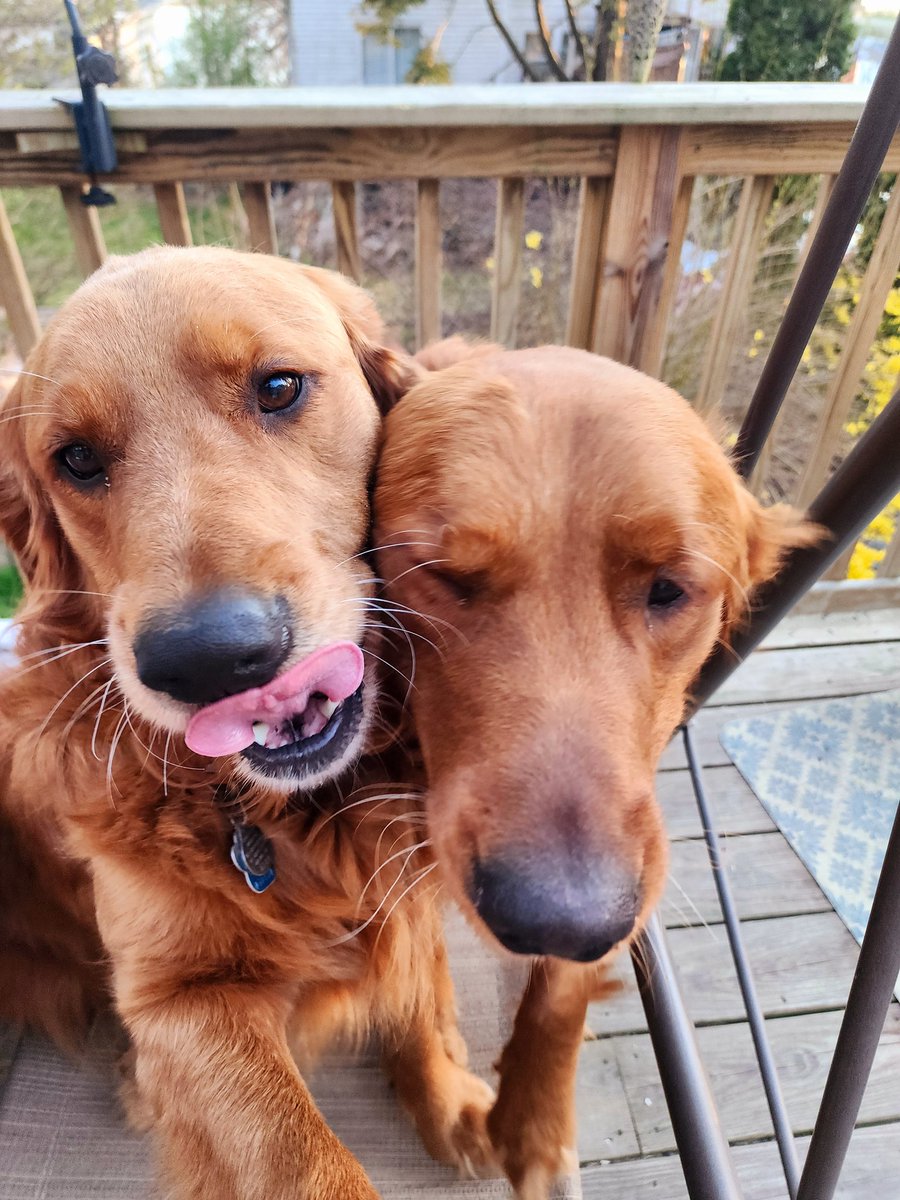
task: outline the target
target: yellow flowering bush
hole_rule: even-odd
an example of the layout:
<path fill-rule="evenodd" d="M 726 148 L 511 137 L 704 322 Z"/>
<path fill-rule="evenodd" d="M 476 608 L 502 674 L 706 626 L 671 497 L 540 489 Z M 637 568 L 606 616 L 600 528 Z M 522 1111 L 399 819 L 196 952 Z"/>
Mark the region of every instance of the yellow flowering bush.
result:
<path fill-rule="evenodd" d="M 846 432 L 855 439 L 864 433 L 889 402 L 900 381 L 900 286 L 894 286 L 888 298 L 879 336 L 873 348 L 865 370 L 859 399 L 853 417 L 845 425 Z M 874 578 L 900 523 L 900 493 L 889 506 L 870 523 L 854 549 L 848 568 L 848 578 L 856 579 Z"/>

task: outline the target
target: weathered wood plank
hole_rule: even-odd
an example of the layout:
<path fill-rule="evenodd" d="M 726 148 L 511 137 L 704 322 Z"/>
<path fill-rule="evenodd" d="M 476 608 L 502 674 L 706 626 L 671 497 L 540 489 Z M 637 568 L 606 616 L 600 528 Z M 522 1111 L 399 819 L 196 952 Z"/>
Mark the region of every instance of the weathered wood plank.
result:
<path fill-rule="evenodd" d="M 629 1111 L 628 1100 L 612 1042 L 608 1041 L 604 1044 L 598 1044 L 591 1055 L 580 1055 L 576 1078 L 577 1144 L 579 1161 L 603 1158 L 622 1157 L 639 1154 L 640 1148 L 632 1117 Z"/>
<path fill-rule="evenodd" d="M 795 1015 L 799 1013 L 841 1009 L 845 1004 L 860 948 L 835 912 L 820 913 L 746 921 L 741 932 L 765 1016 Z M 710 927 L 672 928 L 666 938 L 677 969 L 689 1015 L 697 1025 L 744 1021 L 746 1017 L 724 926 L 719 924 Z M 606 1001 L 589 1006 L 588 1025 L 595 1035 L 601 1036 L 646 1030 L 646 1021 L 628 956 L 621 956 L 615 966 L 615 976 L 623 981 L 624 991 Z"/>
<path fill-rule="evenodd" d="M 417 191 L 415 268 L 416 320 L 416 339 L 418 348 L 441 337 L 442 234 L 439 203 L 439 181 L 435 179 L 419 179 Z"/>
<path fill-rule="evenodd" d="M 798 602 L 792 610 L 793 614 L 833 613 L 892 608 L 900 606 L 900 579 L 876 579 L 869 580 L 819 581 Z"/>
<path fill-rule="evenodd" d="M 738 914 L 744 920 L 830 911 L 830 903 L 780 832 L 721 838 L 723 864 L 733 891 Z M 694 926 L 722 920 L 705 841 L 679 841 L 671 846 L 669 883 L 661 905 L 661 913 L 667 926 Z"/>
<path fill-rule="evenodd" d="M 687 229 L 695 181 L 692 176 L 682 177 L 675 196 L 665 262 L 658 300 L 650 321 L 643 343 L 640 368 L 655 378 L 661 375 L 670 319 L 681 274 L 681 253 Z"/>
<path fill-rule="evenodd" d="M 606 224 L 608 219 L 610 186 L 608 178 L 582 178 L 573 254 L 566 339 L 568 345 L 583 349 L 589 349 L 594 317 L 594 307 L 598 289 L 598 274 L 600 270 L 602 249 L 606 240 Z"/>
<path fill-rule="evenodd" d="M 745 312 L 757 266 L 765 218 L 771 203 L 774 181 L 771 176 L 745 177 L 730 242 L 726 274 L 715 310 L 695 405 L 700 414 L 706 414 L 719 403 L 724 392 L 730 362 L 734 351 L 737 332 Z"/>
<path fill-rule="evenodd" d="M 180 246 L 191 246 L 193 240 L 183 186 L 178 182 L 154 184 L 154 191 L 162 235 L 166 244 Z"/>
<path fill-rule="evenodd" d="M 713 124 L 685 127 L 683 169 L 685 174 L 702 174 L 723 175 L 836 174 L 843 164 L 853 130 L 848 124 L 824 121 L 814 126 L 787 121 L 781 125 L 747 124 L 739 127 L 731 124 Z M 900 167 L 900 136 L 896 136 L 888 150 L 883 169 L 892 172 Z"/>
<path fill-rule="evenodd" d="M 759 646 L 760 651 L 777 649 L 889 642 L 900 640 L 900 608 L 875 608 L 868 611 L 835 612 L 811 617 L 805 614 L 786 617 Z"/>
<path fill-rule="evenodd" d="M 498 180 L 494 251 L 495 265 L 493 271 L 490 340 L 514 349 L 516 343 L 516 330 L 521 289 L 521 278 L 523 255 L 524 211 L 524 184 L 521 179 L 512 178 Z"/>
<path fill-rule="evenodd" d="M 332 203 L 335 232 L 338 268 L 344 274 L 358 282 L 362 282 L 362 265 L 359 251 L 357 221 L 357 207 L 356 184 L 344 181 L 332 184 Z"/>
<path fill-rule="evenodd" d="M 641 366 L 644 344 L 660 294 L 679 171 L 680 131 L 661 127 L 625 127 L 621 133 L 609 205 L 609 218 L 595 305 L 591 343 L 594 351 L 631 365 Z"/>
<path fill-rule="evenodd" d="M 84 190 L 83 186 L 61 186 L 60 191 L 73 242 L 76 260 L 82 275 L 86 278 L 101 266 L 106 256 L 106 249 L 96 207 L 84 205 L 81 200 Z"/>
<path fill-rule="evenodd" d="M 752 654 L 711 699 L 707 707 L 713 708 L 740 703 L 756 703 L 790 699 L 797 701 L 843 695 L 852 695 L 900 687 L 900 647 L 895 642 L 876 645 L 812 647 L 804 649 L 775 650 Z"/>
<path fill-rule="evenodd" d="M 794 1132 L 804 1133 L 812 1130 L 842 1016 L 841 1012 L 823 1012 L 768 1020 L 767 1030 Z M 741 1023 L 699 1028 L 697 1038 L 727 1135 L 732 1140 L 771 1136 L 771 1120 L 757 1069 L 748 1025 Z M 649 1035 L 612 1038 L 643 1153 L 657 1153 L 676 1149 Z M 893 1004 L 883 1030 L 860 1112 L 861 1123 L 896 1120 L 900 1115 L 900 1005 Z M 608 1054 L 605 1043 L 585 1043 L 581 1057 L 590 1059 L 600 1044 Z"/>
<path fill-rule="evenodd" d="M 845 344 L 829 386 L 823 409 L 816 424 L 813 443 L 807 454 L 805 466 L 797 485 L 797 504 L 806 508 L 828 476 L 833 456 L 841 444 L 843 428 L 858 390 L 860 380 L 882 317 L 888 296 L 894 284 L 900 259 L 900 186 L 895 185 L 885 210 L 881 226 L 860 291 L 860 296 L 847 331 Z"/>
<path fill-rule="evenodd" d="M 5 205 L 0 196 L 0 295 L 19 355 L 24 359 L 40 337 L 41 329 L 36 307 L 20 253 Z"/>
<path fill-rule="evenodd" d="M 274 255 L 278 253 L 277 238 L 271 194 L 270 183 L 257 181 L 244 183 L 240 190 L 242 203 L 247 217 L 249 230 L 249 248 L 253 251 Z"/>
<path fill-rule="evenodd" d="M 150 183 L 171 181 L 251 182 L 263 179 L 353 181 L 379 179 L 536 177 L 560 175 L 611 175 L 616 143 L 614 134 L 605 129 L 495 128 L 487 127 L 395 129 L 326 127 L 321 129 L 198 129 L 188 137 L 171 127 L 148 135 L 148 149 L 141 154 L 122 152 L 115 178 L 116 183 Z M 80 187 L 83 177 L 73 156 L 61 153 L 34 158 L 7 153 L 0 157 L 0 186 L 62 183 Z"/>
<path fill-rule="evenodd" d="M 740 834 L 772 831 L 776 826 L 736 768 L 730 765 L 711 768 L 705 773 L 706 789 L 712 806 L 717 829 L 720 834 Z M 703 832 L 688 770 L 662 771 L 656 780 L 656 794 L 664 814 L 668 834 L 671 841 L 702 837 Z"/>
<path fill-rule="evenodd" d="M 655 1200 L 690 1200 L 678 1157 L 673 1154 L 587 1167 L 580 1173 L 584 1200 L 637 1200 L 646 1197 Z M 838 1200 L 895 1200 L 885 1189 L 886 1181 L 900 1179 L 900 1130 L 895 1123 L 858 1128 L 853 1136 L 837 1193 Z M 769 1140 L 734 1146 L 733 1157 L 745 1200 L 785 1200 L 786 1190 L 776 1142 Z M 809 1137 L 796 1139 L 799 1158 L 804 1162 L 809 1146 Z"/>

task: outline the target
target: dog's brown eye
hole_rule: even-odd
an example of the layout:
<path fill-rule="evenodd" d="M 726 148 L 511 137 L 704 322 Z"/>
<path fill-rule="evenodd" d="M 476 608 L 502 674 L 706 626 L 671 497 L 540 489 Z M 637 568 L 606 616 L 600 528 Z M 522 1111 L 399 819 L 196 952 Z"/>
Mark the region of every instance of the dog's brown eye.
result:
<path fill-rule="evenodd" d="M 663 609 L 675 605 L 685 594 L 682 588 L 669 579 L 661 577 L 652 582 L 647 601 L 649 607 Z"/>
<path fill-rule="evenodd" d="M 265 413 L 283 412 L 290 408 L 306 395 L 306 377 L 292 372 L 278 372 L 270 375 L 261 381 L 257 390 L 259 408 Z"/>
<path fill-rule="evenodd" d="M 72 479 L 81 484 L 99 483 L 106 480 L 106 468 L 99 454 L 87 443 L 75 442 L 64 447 L 57 453 L 57 459 L 65 473 Z"/>

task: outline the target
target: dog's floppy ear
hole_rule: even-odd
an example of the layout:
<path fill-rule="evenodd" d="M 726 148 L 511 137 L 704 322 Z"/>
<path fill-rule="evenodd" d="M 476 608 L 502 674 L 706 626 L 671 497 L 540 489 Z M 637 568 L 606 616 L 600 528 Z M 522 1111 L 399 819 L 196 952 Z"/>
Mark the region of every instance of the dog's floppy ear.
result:
<path fill-rule="evenodd" d="M 305 272 L 329 298 L 338 310 L 352 346 L 367 382 L 382 414 L 386 414 L 409 389 L 425 375 L 424 369 L 404 350 L 387 346 L 383 322 L 371 297 L 354 283 L 335 272 L 313 267 L 304 267 Z"/>
<path fill-rule="evenodd" d="M 7 420 L 8 427 L 0 457 L 0 537 L 12 552 L 24 584 L 26 614 L 50 618 L 51 611 L 69 607 L 69 598 L 66 593 L 81 586 L 77 564 L 48 499 L 27 465 L 21 426 L 16 411 L 21 405 L 21 384 L 16 384 L 0 409 L 0 420 Z"/>
<path fill-rule="evenodd" d="M 737 505 L 736 533 L 740 540 L 738 564 L 734 580 L 726 599 L 725 621 L 727 629 L 735 626 L 746 616 L 754 593 L 778 574 L 789 552 L 793 549 L 817 544 L 827 537 L 827 531 L 809 520 L 802 512 L 787 504 L 780 503 L 770 507 L 763 507 L 744 485 L 736 479 Z"/>

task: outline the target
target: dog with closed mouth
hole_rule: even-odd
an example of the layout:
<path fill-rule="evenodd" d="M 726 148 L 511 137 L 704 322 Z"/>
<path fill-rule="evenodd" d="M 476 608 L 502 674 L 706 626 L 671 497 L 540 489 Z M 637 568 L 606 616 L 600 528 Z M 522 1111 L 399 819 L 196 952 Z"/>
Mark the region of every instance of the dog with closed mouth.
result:
<path fill-rule="evenodd" d="M 334 273 L 226 250 L 161 248 L 111 261 L 86 282 L 53 320 L 0 409 L 0 532 L 15 554 L 26 588 L 17 623 L 19 664 L 0 670 L 0 1017 L 32 1023 L 65 1043 L 112 996 L 131 1041 L 124 1094 L 134 1122 L 155 1129 L 164 1173 L 178 1196 L 224 1200 L 372 1200 L 376 1191 L 317 1111 L 290 1050 L 308 1060 L 338 1032 L 380 1032 L 390 1075 L 433 1154 L 462 1166 L 491 1157 L 484 1123 L 492 1093 L 465 1070 L 437 912 L 415 889 L 432 865 L 415 789 L 382 786 L 406 768 L 388 758 L 351 780 L 377 709 L 377 682 L 368 660 L 372 577 L 364 556 L 381 415 L 420 371 L 409 359 L 386 348 L 380 320 L 364 292 Z"/>
<path fill-rule="evenodd" d="M 446 886 L 476 928 L 508 951 L 534 958 L 531 979 L 500 1063 L 499 1096 L 487 1122 L 496 1153 L 521 1198 L 543 1200 L 574 1145 L 574 1073 L 588 1001 L 605 990 L 604 961 L 638 936 L 664 887 L 668 849 L 652 783 L 660 754 L 683 717 L 692 682 L 710 651 L 744 615 L 756 588 L 775 574 L 787 549 L 814 541 L 819 532 L 785 505 L 764 510 L 747 490 L 706 425 L 678 394 L 635 370 L 578 350 L 553 347 L 514 351 L 452 339 L 422 351 L 418 359 L 433 373 L 413 387 L 388 414 L 375 498 L 375 541 L 379 574 L 410 635 L 418 635 L 416 685 L 409 702 L 426 770 L 428 828 Z"/>

